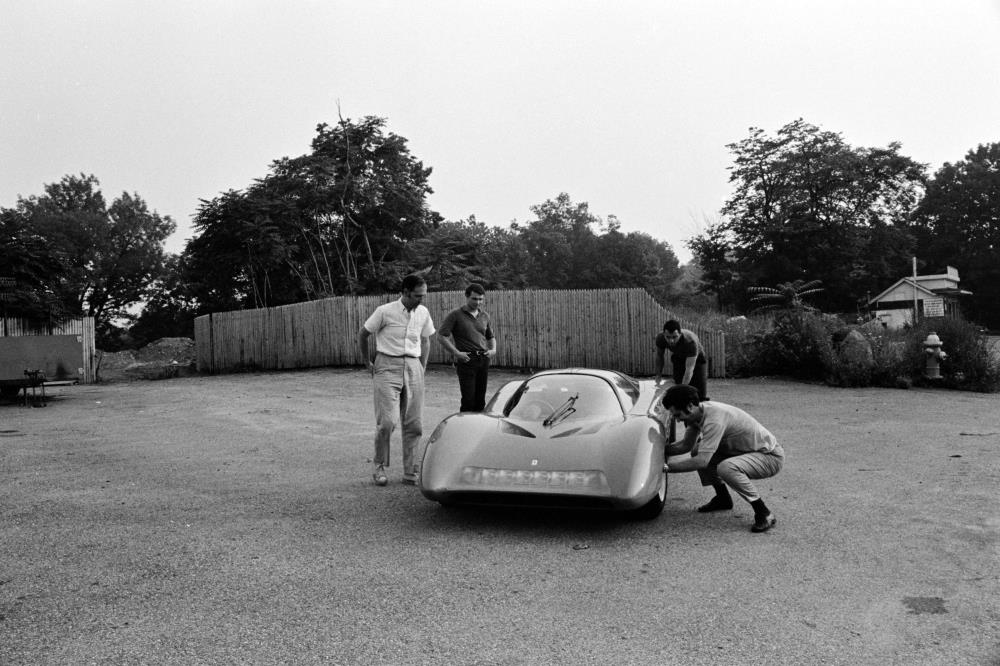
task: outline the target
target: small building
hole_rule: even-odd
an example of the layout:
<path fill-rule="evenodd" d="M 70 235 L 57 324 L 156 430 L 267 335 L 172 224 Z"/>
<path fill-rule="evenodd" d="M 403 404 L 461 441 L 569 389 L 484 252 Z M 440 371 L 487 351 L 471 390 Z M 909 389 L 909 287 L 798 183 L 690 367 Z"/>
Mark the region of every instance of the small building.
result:
<path fill-rule="evenodd" d="M 959 288 L 959 277 L 957 269 L 948 265 L 945 273 L 941 274 L 911 276 L 902 278 L 881 293 L 869 300 L 868 305 L 875 318 L 887 328 L 900 328 L 914 323 L 914 311 L 920 319 L 932 317 L 960 317 L 959 297 L 973 293 Z"/>
<path fill-rule="evenodd" d="M 95 379 L 95 325 L 93 317 L 82 317 L 57 324 L 33 322 L 18 318 L 0 318 L 0 395 L 6 397 L 15 395 L 24 387 L 57 382 L 64 383 L 93 383 Z"/>

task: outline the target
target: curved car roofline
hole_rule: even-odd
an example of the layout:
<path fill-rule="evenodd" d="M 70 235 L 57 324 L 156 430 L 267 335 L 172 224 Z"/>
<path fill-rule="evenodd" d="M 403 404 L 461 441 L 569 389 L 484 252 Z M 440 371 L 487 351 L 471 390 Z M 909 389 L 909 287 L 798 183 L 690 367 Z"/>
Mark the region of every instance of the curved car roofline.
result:
<path fill-rule="evenodd" d="M 569 368 L 552 369 L 542 370 L 534 373 L 530 376 L 537 376 L 555 374 L 576 374 L 598 376 L 606 378 L 615 377 L 622 377 L 633 381 L 637 381 L 629 375 L 620 371 L 615 370 L 578 367 L 567 367 Z"/>
<path fill-rule="evenodd" d="M 537 376 L 552 375 L 556 374 L 585 375 L 600 377 L 606 380 L 611 380 L 617 378 L 623 379 L 631 383 L 638 389 L 641 383 L 632 376 L 620 371 L 607 369 L 600 369 L 580 367 L 568 367 L 566 368 L 544 370 L 533 373 L 529 379 Z"/>

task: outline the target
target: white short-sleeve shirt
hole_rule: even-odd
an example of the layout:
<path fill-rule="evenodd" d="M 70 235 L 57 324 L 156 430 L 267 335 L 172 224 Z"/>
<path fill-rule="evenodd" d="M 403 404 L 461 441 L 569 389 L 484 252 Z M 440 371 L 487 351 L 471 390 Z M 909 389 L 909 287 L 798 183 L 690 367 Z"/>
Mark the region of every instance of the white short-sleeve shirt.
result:
<path fill-rule="evenodd" d="M 377 307 L 371 316 L 364 322 L 364 328 L 370 333 L 375 335 L 377 352 L 391 356 L 409 356 L 417 358 L 421 357 L 421 338 L 432 336 L 436 332 L 429 311 L 424 305 L 418 305 L 412 310 L 407 310 L 400 299 Z"/>

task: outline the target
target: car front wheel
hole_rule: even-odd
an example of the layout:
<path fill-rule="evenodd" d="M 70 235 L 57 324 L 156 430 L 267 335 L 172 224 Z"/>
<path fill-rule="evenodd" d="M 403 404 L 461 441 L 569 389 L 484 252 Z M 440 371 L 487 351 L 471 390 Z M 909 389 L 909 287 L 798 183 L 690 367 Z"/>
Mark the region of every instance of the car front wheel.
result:
<path fill-rule="evenodd" d="M 645 505 L 634 511 L 634 517 L 640 520 L 650 520 L 660 516 L 665 505 L 667 490 L 667 472 L 661 473 L 661 479 L 657 494 Z"/>

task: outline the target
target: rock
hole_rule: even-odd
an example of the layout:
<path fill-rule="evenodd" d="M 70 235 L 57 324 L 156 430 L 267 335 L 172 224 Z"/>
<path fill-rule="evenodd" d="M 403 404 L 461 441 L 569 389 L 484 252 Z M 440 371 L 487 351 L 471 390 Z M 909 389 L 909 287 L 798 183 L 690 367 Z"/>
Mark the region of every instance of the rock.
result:
<path fill-rule="evenodd" d="M 870 370 L 874 365 L 874 357 L 870 343 L 861 333 L 856 330 L 851 330 L 844 337 L 837 348 L 838 358 L 843 363 L 853 365 Z"/>
<path fill-rule="evenodd" d="M 871 344 L 858 330 L 852 330 L 843 334 L 842 338 L 834 343 L 835 358 L 834 367 L 830 368 L 831 381 L 834 385 L 849 386 L 868 386 L 875 366 L 874 356 Z"/>

